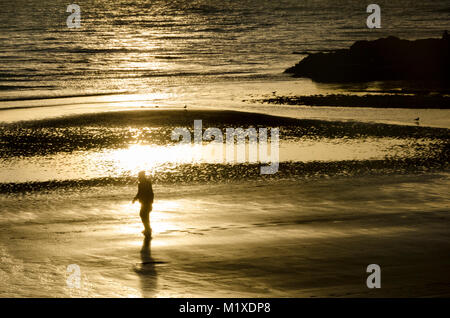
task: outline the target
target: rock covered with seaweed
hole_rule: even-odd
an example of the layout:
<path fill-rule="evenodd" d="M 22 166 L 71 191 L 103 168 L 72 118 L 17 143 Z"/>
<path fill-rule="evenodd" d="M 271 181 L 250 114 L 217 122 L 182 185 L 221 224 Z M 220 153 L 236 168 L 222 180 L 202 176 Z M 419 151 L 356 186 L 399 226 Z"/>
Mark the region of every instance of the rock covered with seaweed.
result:
<path fill-rule="evenodd" d="M 291 73 L 298 77 L 307 77 L 317 81 L 328 82 L 340 82 L 386 80 L 427 80 L 450 81 L 450 38 L 446 30 L 441 39 L 421 39 L 412 41 L 402 39 L 392 36 L 371 41 L 357 41 L 348 49 L 337 50 L 330 53 L 316 53 L 310 54 L 293 67 L 287 69 L 285 73 Z"/>

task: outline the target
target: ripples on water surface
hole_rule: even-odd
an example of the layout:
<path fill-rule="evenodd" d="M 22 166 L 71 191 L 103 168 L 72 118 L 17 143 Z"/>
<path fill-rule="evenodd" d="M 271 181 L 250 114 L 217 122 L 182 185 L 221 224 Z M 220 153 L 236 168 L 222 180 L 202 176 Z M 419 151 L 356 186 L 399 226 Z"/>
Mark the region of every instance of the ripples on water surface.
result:
<path fill-rule="evenodd" d="M 77 116 L 4 125 L 0 137 L 0 169 L 1 192 L 46 189 L 62 186 L 100 185 L 109 183 L 132 184 L 138 171 L 146 170 L 152 173 L 155 183 L 227 181 L 261 178 L 259 167 L 273 161 L 277 156 L 269 150 L 273 140 L 268 141 L 265 158 L 261 157 L 264 151 L 253 162 L 249 157 L 251 148 L 247 145 L 245 160 L 240 162 L 227 154 L 226 145 L 204 142 L 203 147 L 196 145 L 182 145 L 171 140 L 172 130 L 176 127 L 186 127 L 192 131 L 194 119 L 204 118 L 203 129 L 216 126 L 223 131 L 225 138 L 225 129 L 229 127 L 248 128 L 251 122 L 253 127 L 280 127 L 279 172 L 269 178 L 292 178 L 309 175 L 351 174 L 374 171 L 420 171 L 432 168 L 446 168 L 448 161 L 448 129 L 347 122 L 330 122 L 296 119 L 227 111 L 134 111 Z M 232 147 L 236 153 L 238 147 Z"/>
<path fill-rule="evenodd" d="M 45 156 L 36 156 L 1 160 L 0 183 L 76 179 L 83 179 L 129 177 L 135 176 L 141 169 L 157 173 L 174 172 L 189 164 L 197 165 L 204 164 L 223 164 L 232 165 L 236 164 L 236 159 L 226 155 L 227 145 L 206 144 L 202 147 L 191 145 L 158 146 L 132 145 L 124 149 L 109 149 L 98 151 L 77 151 Z M 327 139 L 310 140 L 304 139 L 280 143 L 279 156 L 280 162 L 325 162 L 351 160 L 382 160 L 388 158 L 413 158 L 439 144 L 438 142 L 427 141 L 417 142 L 413 140 L 385 138 L 369 138 L 361 140 Z M 271 162 L 270 152 L 263 161 L 259 159 L 252 163 L 264 165 Z M 215 179 L 218 171 L 210 170 L 210 178 Z M 246 162 L 248 162 L 249 150 L 247 146 L 246 153 Z M 232 151 L 237 152 L 237 147 L 232 146 Z"/>
<path fill-rule="evenodd" d="M 264 80 L 279 78 L 284 69 L 298 62 L 299 56 L 290 54 L 294 51 L 310 51 L 348 47 L 353 41 L 391 35 L 407 38 L 439 37 L 448 26 L 449 9 L 447 0 L 414 2 L 408 0 L 390 1 L 381 0 L 377 2 L 382 7 L 383 27 L 378 30 L 368 30 L 365 23 L 367 17 L 366 5 L 356 0 L 341 2 L 330 0 L 306 1 L 287 0 L 273 1 L 250 0 L 242 1 L 203 0 L 115 1 L 84 1 L 80 3 L 82 14 L 82 29 L 67 29 L 67 1 L 5 0 L 0 3 L 0 97 L 7 98 L 34 96 L 81 95 L 103 92 L 140 91 L 147 93 L 167 93 L 171 86 L 191 87 L 195 84 L 223 81 Z"/>

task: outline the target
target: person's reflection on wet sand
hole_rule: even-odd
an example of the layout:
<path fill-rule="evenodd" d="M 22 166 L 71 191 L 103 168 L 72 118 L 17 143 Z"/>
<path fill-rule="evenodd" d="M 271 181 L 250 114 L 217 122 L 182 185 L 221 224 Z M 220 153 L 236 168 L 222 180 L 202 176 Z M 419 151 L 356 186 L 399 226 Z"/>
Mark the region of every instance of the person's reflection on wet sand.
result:
<path fill-rule="evenodd" d="M 155 261 L 151 255 L 151 238 L 146 236 L 143 241 L 143 244 L 140 252 L 141 262 L 135 270 L 139 277 L 143 297 L 151 297 L 155 292 L 157 284 L 157 273 L 155 269 Z"/>

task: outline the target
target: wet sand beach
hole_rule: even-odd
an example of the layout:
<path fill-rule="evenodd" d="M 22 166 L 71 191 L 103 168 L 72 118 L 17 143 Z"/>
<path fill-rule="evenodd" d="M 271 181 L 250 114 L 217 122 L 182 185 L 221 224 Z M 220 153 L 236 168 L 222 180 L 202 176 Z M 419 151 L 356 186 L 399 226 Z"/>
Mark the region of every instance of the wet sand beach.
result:
<path fill-rule="evenodd" d="M 146 247 L 136 206 L 131 206 L 128 196 L 133 194 L 133 188 L 112 188 L 113 197 L 102 189 L 93 189 L 79 193 L 57 193 L 25 195 L 19 202 L 13 198 L 2 198 L 3 207 L 10 200 L 22 208 L 21 214 L 41 214 L 32 207 L 39 206 L 51 218 L 37 217 L 1 225 L 3 296 L 28 297 L 317 297 L 416 297 L 449 296 L 450 277 L 447 271 L 449 264 L 448 197 L 445 192 L 448 187 L 448 174 L 434 174 L 426 177 L 410 175 L 402 176 L 327 179 L 266 184 L 254 183 L 243 184 L 182 186 L 176 194 L 167 194 L 164 187 L 156 187 L 157 199 L 151 217 L 153 238 Z M 366 266 L 375 263 L 382 267 L 382 289 L 366 288 Z M 66 267 L 75 263 L 81 270 L 81 288 L 68 288 L 66 281 L 69 274 Z"/>
<path fill-rule="evenodd" d="M 321 297 L 416 297 L 449 296 L 450 277 L 446 271 L 449 265 L 448 129 L 441 128 L 293 119 L 241 112 L 205 110 L 142 110 L 93 114 L 5 124 L 2 128 L 2 171 L 17 171 L 1 175 L 1 265 L 2 297 Z M 288 145 L 285 152 L 280 150 L 280 165 L 278 174 L 261 177 L 258 164 L 233 164 L 196 161 L 186 153 L 187 161 L 161 149 L 176 145 L 170 138 L 171 128 L 182 126 L 192 129 L 193 119 L 203 119 L 203 127 L 280 127 L 280 145 Z M 130 202 L 136 191 L 136 174 L 141 168 L 152 172 L 156 202 L 151 215 L 152 241 L 144 241 L 137 207 Z M 366 285 L 368 264 L 380 264 L 382 271 L 382 289 L 368 289 Z M 72 263 L 79 267 L 81 276 L 80 288 L 70 288 L 67 282 L 72 272 L 67 269 Z M 339 157 L 339 150 L 352 149 L 348 158 Z M 166 158 L 161 161 L 149 160 L 157 152 Z M 332 149 L 333 156 L 323 156 Z"/>

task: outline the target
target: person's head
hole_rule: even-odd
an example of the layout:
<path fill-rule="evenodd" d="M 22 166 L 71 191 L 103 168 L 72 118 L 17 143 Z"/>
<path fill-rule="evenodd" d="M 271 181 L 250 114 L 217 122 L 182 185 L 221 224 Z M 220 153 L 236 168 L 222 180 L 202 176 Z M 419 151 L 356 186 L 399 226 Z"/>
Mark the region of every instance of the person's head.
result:
<path fill-rule="evenodd" d="M 140 171 L 138 174 L 138 180 L 141 181 L 146 180 L 146 176 L 145 171 Z"/>

